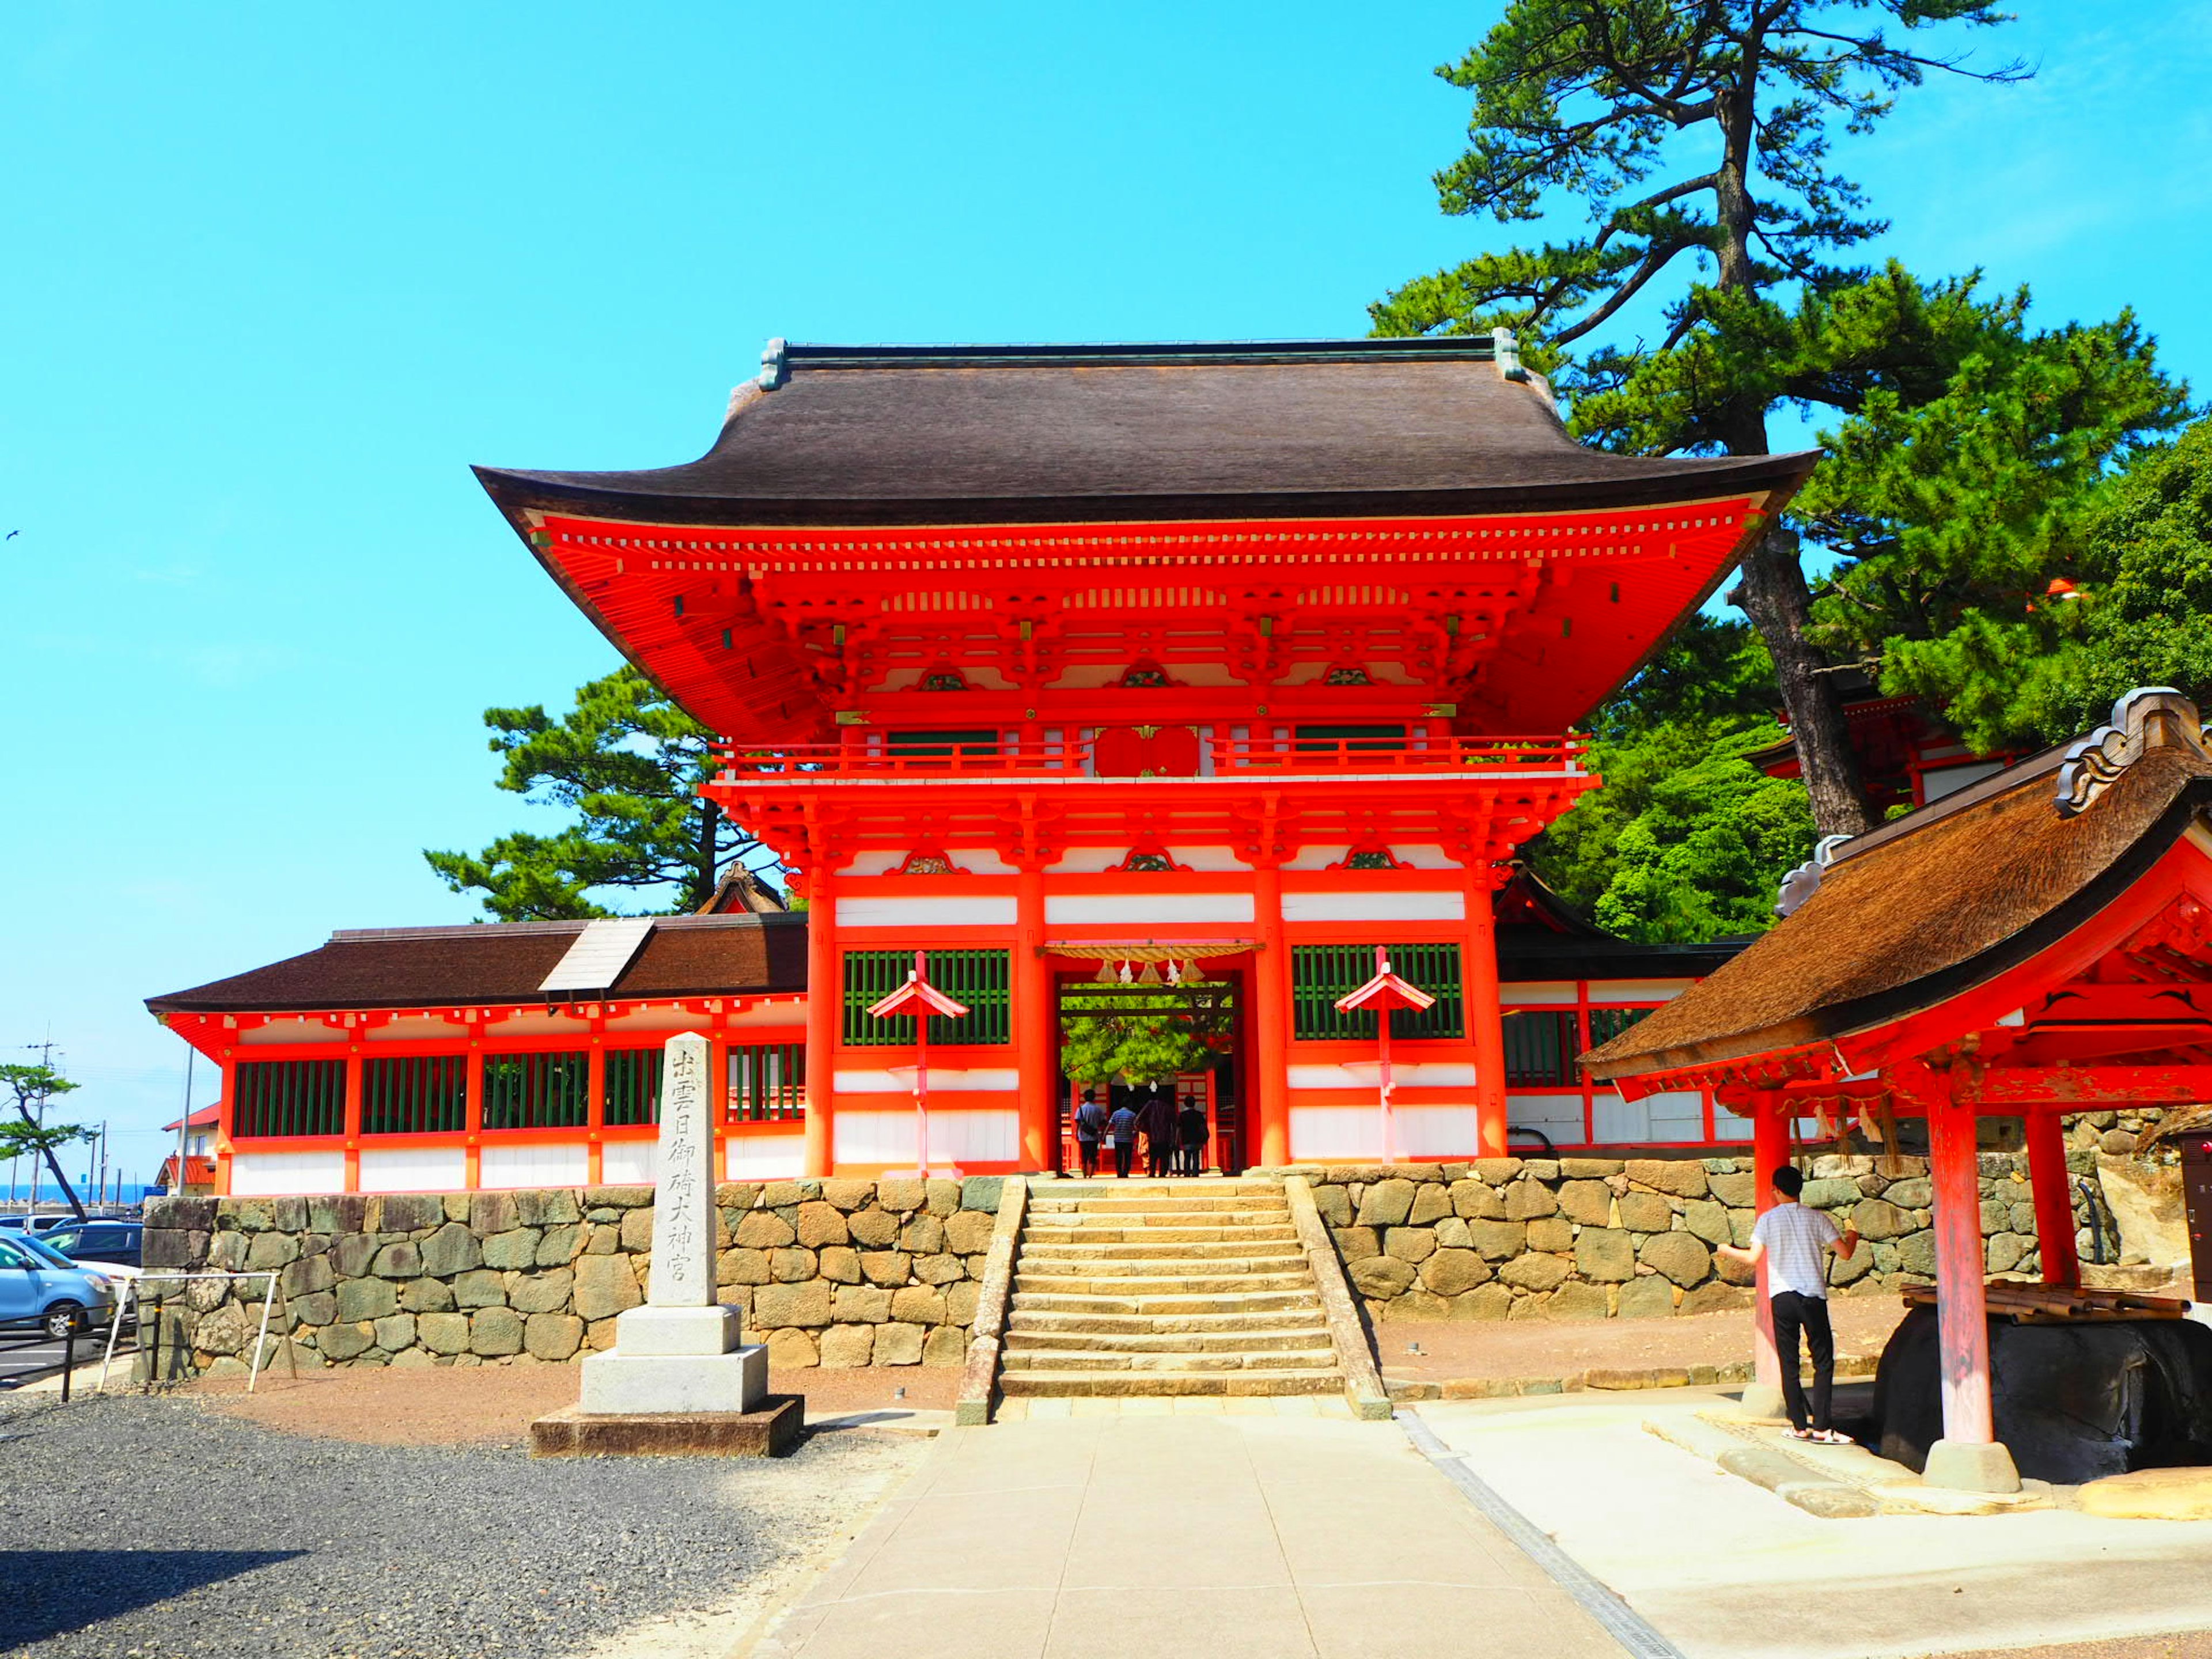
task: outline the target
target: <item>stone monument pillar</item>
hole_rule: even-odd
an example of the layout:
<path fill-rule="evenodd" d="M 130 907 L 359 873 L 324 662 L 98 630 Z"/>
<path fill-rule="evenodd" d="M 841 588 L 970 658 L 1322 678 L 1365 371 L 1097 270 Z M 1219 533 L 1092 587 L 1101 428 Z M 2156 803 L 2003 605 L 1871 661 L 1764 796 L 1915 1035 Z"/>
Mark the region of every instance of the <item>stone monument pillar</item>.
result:
<path fill-rule="evenodd" d="M 687 1032 L 667 1041 L 660 1097 L 659 1170 L 654 1205 L 647 1302 L 617 1316 L 616 1348 L 583 1360 L 580 1409 L 586 1414 L 746 1413 L 755 1408 L 767 1391 L 767 1356 L 764 1346 L 740 1346 L 742 1320 L 738 1310 L 717 1304 L 716 1292 L 710 1044 L 702 1036 Z"/>

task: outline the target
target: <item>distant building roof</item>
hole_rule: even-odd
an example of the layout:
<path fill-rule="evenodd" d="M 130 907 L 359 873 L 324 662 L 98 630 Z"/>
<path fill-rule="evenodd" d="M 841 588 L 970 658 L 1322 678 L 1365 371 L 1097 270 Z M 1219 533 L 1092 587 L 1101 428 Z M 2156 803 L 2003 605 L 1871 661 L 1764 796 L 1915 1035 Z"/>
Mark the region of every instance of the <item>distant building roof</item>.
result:
<path fill-rule="evenodd" d="M 216 1012 L 434 1007 L 572 1000 L 543 988 L 586 927 L 580 921 L 343 931 L 314 951 L 187 990 L 147 1000 L 153 1012 Z M 804 915 L 737 913 L 653 918 L 647 938 L 610 985 L 593 988 L 592 995 L 611 1000 L 798 992 L 805 989 L 805 936 Z"/>
<path fill-rule="evenodd" d="M 163 1126 L 164 1132 L 174 1132 L 180 1128 L 213 1127 L 218 1123 L 221 1113 L 221 1102 L 193 1112 L 187 1120 L 173 1121 Z"/>
<path fill-rule="evenodd" d="M 1624 456 L 1584 447 L 1567 434 L 1545 392 L 1480 337 L 1245 343 L 907 346 L 774 345 L 763 377 L 739 388 L 717 442 L 696 462 L 653 470 L 584 472 L 477 468 L 480 480 L 511 516 L 534 509 L 667 524 L 1042 523 L 1137 519 L 1491 513 L 1522 508 L 1657 504 L 1796 484 L 1817 454 L 1704 458 Z"/>
<path fill-rule="evenodd" d="M 1702 977 L 1712 973 L 1746 948 L 1748 939 L 1729 939 L 1702 944 L 1644 943 L 1626 940 L 1594 926 L 1525 866 L 1518 866 L 1495 897 L 1496 935 L 1501 982 L 1576 980 L 1638 980 Z"/>

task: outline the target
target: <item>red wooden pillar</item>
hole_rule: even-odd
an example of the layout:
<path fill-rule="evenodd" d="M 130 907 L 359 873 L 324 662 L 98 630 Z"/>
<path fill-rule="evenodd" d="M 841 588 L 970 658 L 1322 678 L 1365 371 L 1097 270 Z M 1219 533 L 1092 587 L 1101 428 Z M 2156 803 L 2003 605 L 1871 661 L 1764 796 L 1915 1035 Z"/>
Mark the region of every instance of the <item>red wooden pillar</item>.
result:
<path fill-rule="evenodd" d="M 360 1191 L 360 1152 L 363 1099 L 362 1060 L 358 1043 L 352 1045 L 344 1064 L 343 1146 L 343 1190 L 351 1194 Z"/>
<path fill-rule="evenodd" d="M 1467 1035 L 1474 1052 L 1477 1157 L 1498 1158 L 1508 1154 L 1508 1108 L 1491 866 L 1480 859 L 1469 871 L 1466 895 L 1466 925 L 1462 956 L 1462 993 Z"/>
<path fill-rule="evenodd" d="M 230 1195 L 232 1181 L 233 1138 L 235 1132 L 235 1060 L 227 1055 L 221 1062 L 222 1077 L 218 1117 L 213 1140 L 213 1192 L 219 1196 Z M 185 1189 L 185 1164 L 180 1156 L 177 1181 L 173 1190 L 180 1194 Z M 185 1117 L 191 1116 L 191 1103 L 188 1097 L 185 1103 Z M 184 1139 L 188 1146 L 190 1130 L 187 1125 Z"/>
<path fill-rule="evenodd" d="M 1778 1201 L 1771 1182 L 1774 1172 L 1790 1161 L 1790 1108 L 1786 1098 L 1776 1091 L 1752 1091 L 1747 1108 L 1753 1124 L 1755 1213 L 1763 1215 Z M 1741 1401 L 1746 1415 L 1765 1418 L 1783 1415 L 1782 1361 L 1776 1343 L 1770 1294 L 1770 1265 L 1763 1257 L 1756 1270 L 1754 1290 L 1754 1382 Z"/>
<path fill-rule="evenodd" d="M 2052 1285 L 2078 1285 L 2080 1274 L 2076 1236 L 2062 1119 L 2056 1111 L 2030 1111 L 2025 1118 L 2026 1139 L 2043 1282 Z"/>
<path fill-rule="evenodd" d="M 1951 1074 L 1927 1073 L 1927 1087 L 1914 1091 L 1923 1100 L 1929 1127 L 1944 1435 L 1929 1451 L 1923 1477 L 1932 1485 L 1997 1492 L 2019 1490 L 2018 1474 L 1994 1432 L 1985 1289 L 1985 1249 L 1981 1227 L 1976 1115 L 1972 1095 L 1961 1096 Z"/>
<path fill-rule="evenodd" d="M 1258 1164 L 1279 1168 L 1291 1162 L 1287 1066 L 1291 984 L 1289 951 L 1284 938 L 1279 866 L 1265 863 L 1255 872 L 1256 951 L 1254 958 L 1255 1089 L 1258 1137 Z"/>
<path fill-rule="evenodd" d="M 481 1186 L 481 1147 L 483 1106 L 484 1057 L 479 1042 L 472 1041 L 465 1058 L 465 1188 L 471 1192 Z"/>
<path fill-rule="evenodd" d="M 1012 1010 L 1018 1075 L 1018 1168 L 1030 1173 L 1059 1169 L 1054 1123 L 1057 1093 L 1054 995 L 1043 952 L 1044 923 L 1043 872 L 1032 864 L 1021 868 L 1017 887 L 1017 921 L 1012 970 Z"/>
<path fill-rule="evenodd" d="M 603 1033 L 596 1030 L 591 1035 L 587 1062 L 586 1185 L 600 1185 L 604 1178 L 604 1134 L 605 1117 L 606 1055 Z"/>
<path fill-rule="evenodd" d="M 810 1176 L 826 1176 L 834 1173 L 834 1054 L 844 1002 L 841 952 L 838 948 L 831 883 L 825 874 L 815 876 L 809 884 L 807 1042 L 805 1058 L 806 1109 L 802 1174 Z"/>
<path fill-rule="evenodd" d="M 710 1069 L 708 1088 L 712 1153 L 712 1181 L 718 1184 L 728 1181 L 728 1097 L 730 1041 L 726 1029 L 718 1024 L 710 1035 Z M 716 1013 L 717 1022 L 728 1018 L 730 1011 L 726 1007 Z"/>

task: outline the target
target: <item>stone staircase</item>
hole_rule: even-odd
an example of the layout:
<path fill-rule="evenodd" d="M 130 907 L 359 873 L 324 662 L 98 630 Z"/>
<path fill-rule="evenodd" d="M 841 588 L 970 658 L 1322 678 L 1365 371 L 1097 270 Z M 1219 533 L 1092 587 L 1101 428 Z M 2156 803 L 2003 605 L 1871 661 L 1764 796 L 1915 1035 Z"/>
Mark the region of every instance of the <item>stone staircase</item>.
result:
<path fill-rule="evenodd" d="M 1327 1395 L 1344 1389 L 1315 1282 L 1279 1183 L 1263 1180 L 1042 1182 L 1033 1184 L 1015 1273 L 999 1384 L 1005 1396 Z"/>

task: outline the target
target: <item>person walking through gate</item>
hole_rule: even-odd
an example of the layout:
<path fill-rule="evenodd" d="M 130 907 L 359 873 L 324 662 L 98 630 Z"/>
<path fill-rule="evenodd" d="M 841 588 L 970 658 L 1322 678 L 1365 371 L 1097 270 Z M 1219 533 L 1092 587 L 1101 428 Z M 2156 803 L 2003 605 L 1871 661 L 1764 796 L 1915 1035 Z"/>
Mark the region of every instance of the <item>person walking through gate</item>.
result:
<path fill-rule="evenodd" d="M 1154 1178 L 1166 1177 L 1173 1171 L 1174 1149 L 1177 1129 L 1171 1085 L 1166 1088 L 1156 1082 L 1151 1085 L 1149 1096 L 1139 1115 L 1139 1122 L 1146 1135 L 1148 1174 Z"/>
<path fill-rule="evenodd" d="M 1850 1443 L 1830 1422 L 1835 1352 L 1827 1300 L 1827 1250 L 1846 1260 L 1854 1255 L 1860 1239 L 1855 1229 L 1840 1230 L 1829 1216 L 1799 1202 L 1804 1176 L 1795 1166 L 1784 1165 L 1771 1171 L 1771 1182 L 1778 1201 L 1757 1220 L 1748 1249 L 1722 1243 L 1716 1253 L 1753 1267 L 1767 1260 L 1769 1300 L 1791 1438 L 1831 1444 Z M 1809 1412 L 1800 1375 L 1799 1335 L 1802 1329 L 1814 1373 Z"/>
<path fill-rule="evenodd" d="M 1178 1120 L 1183 1175 L 1193 1176 L 1202 1175 L 1204 1167 L 1204 1150 L 1207 1134 L 1206 1114 L 1194 1097 L 1183 1102 Z"/>
<path fill-rule="evenodd" d="M 1109 1113 L 1096 1099 L 1094 1090 L 1085 1089 L 1074 1117 L 1074 1125 L 1082 1176 L 1087 1179 L 1097 1176 L 1099 1163 L 1099 1144 L 1107 1129 Z"/>
<path fill-rule="evenodd" d="M 1139 1123 L 1138 1114 L 1130 1108 L 1125 1100 L 1113 1110 L 1109 1121 L 1109 1137 L 1111 1143 L 1117 1178 L 1127 1178 L 1130 1173 Z"/>

